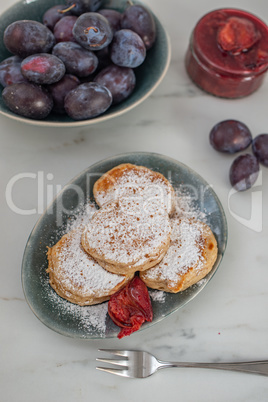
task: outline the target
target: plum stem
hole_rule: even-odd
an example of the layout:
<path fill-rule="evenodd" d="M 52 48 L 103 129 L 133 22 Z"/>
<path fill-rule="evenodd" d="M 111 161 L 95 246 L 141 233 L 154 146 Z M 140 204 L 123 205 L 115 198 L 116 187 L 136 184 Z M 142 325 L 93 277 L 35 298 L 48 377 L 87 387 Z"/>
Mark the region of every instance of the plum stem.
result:
<path fill-rule="evenodd" d="M 98 29 L 95 27 L 91 26 L 87 28 L 84 30 L 85 35 L 86 34 L 88 34 L 91 29 L 96 33 L 98 32 Z"/>
<path fill-rule="evenodd" d="M 74 3 L 69 7 L 67 8 L 62 10 L 58 10 L 58 12 L 62 14 L 66 13 L 71 10 L 76 6 L 76 3 Z"/>

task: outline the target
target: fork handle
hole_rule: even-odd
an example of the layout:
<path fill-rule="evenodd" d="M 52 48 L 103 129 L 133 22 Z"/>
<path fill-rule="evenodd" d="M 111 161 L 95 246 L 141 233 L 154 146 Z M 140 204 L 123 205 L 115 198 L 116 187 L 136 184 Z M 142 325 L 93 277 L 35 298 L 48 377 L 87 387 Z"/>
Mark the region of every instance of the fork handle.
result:
<path fill-rule="evenodd" d="M 161 366 L 158 368 L 181 367 L 204 368 L 211 369 L 228 370 L 241 372 L 248 373 L 260 374 L 261 375 L 268 376 L 268 359 L 263 361 L 238 362 L 232 363 L 195 363 L 173 362 L 164 362 L 160 361 Z"/>

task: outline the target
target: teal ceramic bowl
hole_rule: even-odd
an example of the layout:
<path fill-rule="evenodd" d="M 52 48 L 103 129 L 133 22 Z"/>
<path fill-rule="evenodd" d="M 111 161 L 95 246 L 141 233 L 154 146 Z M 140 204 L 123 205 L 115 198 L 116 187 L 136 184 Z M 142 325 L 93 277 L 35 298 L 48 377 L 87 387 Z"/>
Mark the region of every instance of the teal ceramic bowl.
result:
<path fill-rule="evenodd" d="M 0 95 L 0 113 L 10 118 L 18 121 L 41 126 L 58 127 L 65 127 L 86 126 L 107 120 L 121 115 L 132 109 L 148 98 L 161 82 L 167 72 L 171 56 L 171 51 L 170 44 L 167 33 L 156 16 L 154 14 L 157 30 L 157 38 L 153 47 L 147 52 L 147 56 L 143 64 L 135 70 L 137 84 L 135 89 L 130 97 L 120 104 L 111 107 L 102 115 L 96 118 L 79 121 L 75 121 L 67 116 L 52 114 L 44 120 L 34 120 L 22 117 L 11 112 L 5 105 Z M 65 0 L 34 0 L 28 1 L 22 0 L 10 8 L 0 16 L 0 62 L 11 55 L 4 46 L 3 39 L 3 34 L 6 27 L 11 23 L 17 20 L 28 19 L 42 22 L 42 17 L 46 10 L 51 7 L 60 4 L 65 4 Z M 111 8 L 123 12 L 127 5 L 127 0 L 104 0 L 102 8 Z M 142 4 L 134 0 L 133 4 Z"/>
<path fill-rule="evenodd" d="M 204 179 L 191 169 L 180 162 L 160 154 L 139 152 L 119 155 L 103 160 L 91 166 L 70 181 L 61 191 L 48 209 L 40 218 L 36 224 L 30 236 L 25 249 L 22 265 L 22 284 L 26 300 L 34 314 L 49 328 L 63 335 L 75 338 L 86 339 L 115 338 L 120 330 L 112 321 L 107 314 L 107 302 L 94 306 L 82 306 L 75 305 L 61 298 L 49 285 L 49 277 L 46 271 L 48 264 L 46 255 L 47 247 L 52 247 L 68 230 L 68 224 L 77 214 L 79 203 L 93 198 L 93 185 L 100 176 L 117 165 L 124 163 L 130 163 L 144 166 L 161 173 L 171 181 L 175 190 L 187 190 L 193 202 L 193 209 L 200 212 L 216 237 L 218 246 L 218 257 L 212 269 L 204 279 L 182 292 L 176 294 L 166 293 L 163 301 L 161 291 L 154 291 L 152 303 L 154 316 L 152 323 L 147 322 L 140 328 L 143 330 L 155 324 L 184 306 L 196 297 L 210 281 L 221 263 L 227 243 L 227 224 L 223 208 L 216 194 Z"/>

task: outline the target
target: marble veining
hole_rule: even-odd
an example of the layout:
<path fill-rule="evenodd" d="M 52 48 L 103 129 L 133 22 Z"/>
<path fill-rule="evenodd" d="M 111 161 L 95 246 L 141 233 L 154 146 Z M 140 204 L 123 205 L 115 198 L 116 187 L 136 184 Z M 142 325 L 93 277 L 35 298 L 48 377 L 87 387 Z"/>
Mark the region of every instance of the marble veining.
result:
<path fill-rule="evenodd" d="M 24 297 L 22 300 L 22 298 L 14 297 L 0 297 L 0 301 L 8 302 L 10 301 L 14 301 L 25 302 L 25 301 Z"/>

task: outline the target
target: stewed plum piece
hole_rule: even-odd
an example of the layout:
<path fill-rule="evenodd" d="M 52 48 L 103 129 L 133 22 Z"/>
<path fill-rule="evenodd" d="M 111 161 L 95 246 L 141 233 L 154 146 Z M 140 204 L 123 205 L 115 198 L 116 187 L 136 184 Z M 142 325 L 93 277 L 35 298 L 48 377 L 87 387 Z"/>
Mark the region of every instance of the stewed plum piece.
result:
<path fill-rule="evenodd" d="M 112 102 L 112 96 L 110 92 L 107 88 L 100 85 L 94 82 L 86 83 L 80 85 L 75 89 L 68 93 L 65 98 L 65 109 L 68 115 L 75 120 L 82 120 L 92 118 L 97 116 L 105 112 L 110 106 Z"/>
<path fill-rule="evenodd" d="M 75 42 L 75 39 L 73 33 L 73 28 L 77 18 L 76 16 L 65 16 L 56 23 L 54 27 L 54 33 L 55 39 L 57 43 L 62 42 L 71 41 Z"/>
<path fill-rule="evenodd" d="M 251 144 L 252 140 L 252 136 L 250 131 L 248 127 L 243 123 L 236 120 L 226 120 L 216 124 L 212 129 L 209 136 L 210 143 L 215 150 L 232 154 L 243 150 L 247 148 Z"/>
<path fill-rule="evenodd" d="M 56 56 L 62 60 L 65 65 L 67 73 L 73 74 L 79 77 L 88 77 L 89 75 L 94 73 L 98 65 L 98 58 L 93 52 L 82 47 L 78 44 L 73 42 L 59 42 L 53 49 L 52 54 Z"/>
<path fill-rule="evenodd" d="M 141 325 L 146 321 L 150 322 L 153 318 L 153 311 L 151 301 L 147 287 L 138 276 L 134 276 L 134 278 L 123 288 L 112 295 L 108 303 L 108 313 L 113 322 L 121 328 L 118 337 L 120 339 L 131 334 L 140 329 Z"/>
<path fill-rule="evenodd" d="M 253 155 L 249 154 L 245 154 L 237 157 L 233 162 L 230 168 L 229 175 L 230 181 L 232 186 L 238 191 L 244 191 L 252 187 L 256 181 L 258 177 L 259 171 L 259 164 L 257 158 Z"/>
<path fill-rule="evenodd" d="M 44 25 L 48 27 L 52 32 L 54 28 L 54 27 L 58 21 L 62 18 L 66 16 L 71 15 L 71 12 L 69 11 L 65 11 L 66 7 L 67 6 L 60 4 L 62 5 L 57 5 L 50 8 L 44 13 L 43 18 L 42 20 Z"/>
<path fill-rule="evenodd" d="M 113 33 L 110 25 L 107 19 L 99 13 L 90 12 L 82 14 L 80 17 L 79 16 L 73 28 L 73 33 L 74 37 L 79 44 L 85 48 L 89 50 L 99 50 L 109 45 L 113 38 Z"/>
<path fill-rule="evenodd" d="M 135 88 L 136 80 L 134 72 L 132 69 L 125 67 L 120 67 L 115 65 L 111 65 L 101 70 L 94 79 L 94 81 L 108 88 L 112 94 L 113 100 L 113 104 L 117 104 L 129 97 Z"/>
<path fill-rule="evenodd" d="M 114 34 L 113 41 L 111 45 L 111 52 L 110 56 L 113 63 L 119 66 L 124 67 L 128 67 L 133 68 L 137 67 L 142 64 L 145 59 L 146 55 L 146 49 L 143 41 L 140 36 L 131 30 L 127 29 L 121 29 Z"/>
<path fill-rule="evenodd" d="M 217 41 L 222 49 L 234 55 L 239 55 L 240 53 L 248 51 L 260 38 L 260 32 L 256 29 L 254 24 L 249 20 L 244 18 L 233 16 L 226 20 L 219 29 L 217 35 Z"/>
<path fill-rule="evenodd" d="M 32 55 L 24 59 L 21 64 L 21 71 L 24 77 L 28 79 L 28 80 L 37 84 L 51 84 L 56 82 L 60 80 L 64 76 L 65 72 L 65 66 L 63 62 L 57 57 L 51 54 L 45 53 L 40 53 L 38 54 Z"/>
<path fill-rule="evenodd" d="M 76 88 L 80 84 L 80 80 L 75 76 L 74 75 L 66 74 L 61 80 L 55 83 L 48 86 L 47 88 L 52 97 L 54 105 L 52 110 L 56 113 L 63 114 L 65 113 L 64 102 L 66 95 L 72 90 Z"/>
<path fill-rule="evenodd" d="M 43 119 L 47 117 L 51 111 L 53 106 L 53 101 L 50 95 L 38 85 L 30 83 L 17 83 L 5 87 L 2 93 L 2 97 L 5 103 L 10 110 L 15 113 L 22 116 L 35 119 Z"/>
<path fill-rule="evenodd" d="M 144 43 L 147 50 L 151 48 L 155 42 L 156 36 L 156 26 L 154 18 L 150 11 L 145 7 L 141 5 L 137 5 L 131 4 L 125 11 L 122 16 L 121 25 L 122 29 L 129 29 L 137 33 L 142 39 Z"/>
<path fill-rule="evenodd" d="M 23 76 L 21 72 L 21 64 L 22 60 L 20 57 L 16 56 L 12 56 L 0 62 L 0 84 L 4 87 L 5 87 L 12 84 L 22 82 L 27 82 L 27 81 Z"/>
<path fill-rule="evenodd" d="M 17 55 L 22 58 L 24 58 L 32 54 L 39 53 L 45 53 L 49 52 L 52 48 L 55 42 L 54 36 L 52 32 L 44 25 L 36 21 L 28 20 L 20 20 L 10 24 L 4 31 L 4 43 L 7 49 L 13 54 Z"/>
<path fill-rule="evenodd" d="M 254 154 L 257 158 L 259 162 L 268 167 L 268 134 L 261 134 L 254 138 L 252 145 L 252 150 Z"/>
<path fill-rule="evenodd" d="M 66 0 L 67 7 L 71 8 L 72 13 L 76 15 L 80 15 L 83 13 L 89 12 L 93 12 L 97 10 L 102 6 L 103 0 Z"/>

